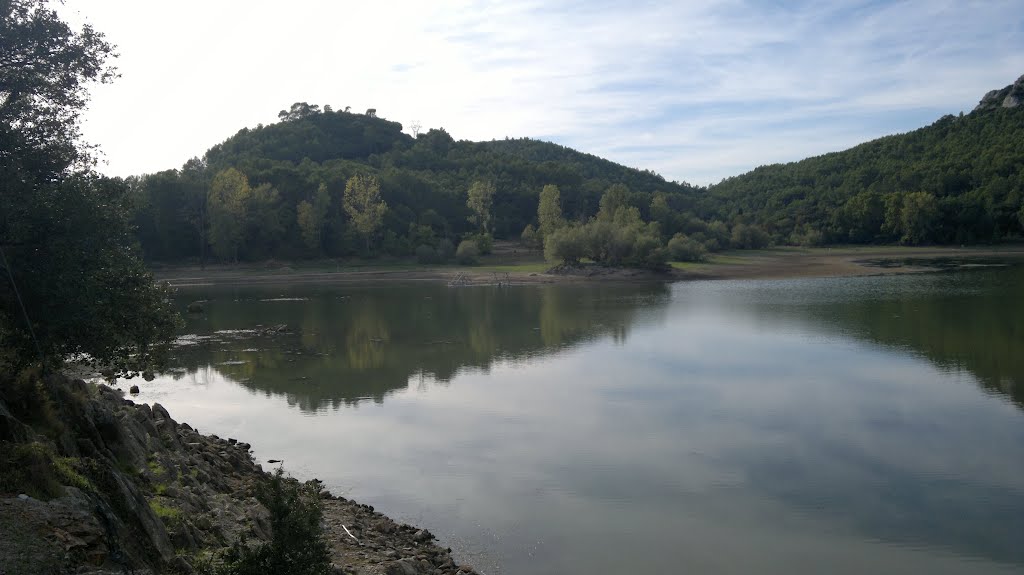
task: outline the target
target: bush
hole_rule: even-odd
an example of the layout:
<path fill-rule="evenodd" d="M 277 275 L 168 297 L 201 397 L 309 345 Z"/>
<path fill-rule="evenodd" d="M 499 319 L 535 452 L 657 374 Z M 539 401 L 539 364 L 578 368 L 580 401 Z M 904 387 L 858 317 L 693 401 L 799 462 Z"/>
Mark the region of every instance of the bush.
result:
<path fill-rule="evenodd" d="M 0 446 L 0 493 L 7 494 L 24 493 L 40 500 L 48 500 L 63 495 L 63 485 L 69 485 L 84 490 L 92 490 L 90 482 L 75 468 L 76 459 L 58 456 L 50 445 L 38 442 L 16 443 L 1 441 Z"/>
<path fill-rule="evenodd" d="M 553 231 L 544 239 L 544 251 L 545 259 L 553 263 L 559 262 L 569 265 L 575 265 L 579 263 L 580 259 L 586 255 L 586 242 L 580 226 L 568 226 Z"/>
<path fill-rule="evenodd" d="M 682 234 L 676 234 L 668 243 L 667 248 L 670 259 L 674 261 L 689 262 L 697 262 L 705 259 L 706 251 L 704 246 L 699 242 Z"/>
<path fill-rule="evenodd" d="M 479 254 L 484 255 L 491 254 L 493 247 L 493 236 L 488 233 L 484 233 L 474 236 L 474 238 Z"/>
<path fill-rule="evenodd" d="M 437 250 L 428 245 L 421 245 L 416 248 L 415 254 L 417 262 L 421 264 L 432 264 L 439 263 L 441 258 Z"/>
<path fill-rule="evenodd" d="M 755 225 L 749 225 L 740 223 L 733 227 L 731 238 L 731 243 L 734 248 L 743 249 L 760 249 L 768 246 L 770 239 L 767 233 L 759 227 Z"/>
<path fill-rule="evenodd" d="M 824 235 L 818 230 L 806 226 L 801 230 L 794 230 L 789 239 L 789 243 L 793 245 L 797 245 L 805 247 L 813 247 L 823 245 L 824 241 Z"/>
<path fill-rule="evenodd" d="M 326 575 L 331 572 L 329 548 L 323 537 L 321 500 L 322 488 L 316 480 L 304 483 L 285 477 L 282 469 L 278 468 L 269 483 L 258 490 L 257 498 L 271 513 L 272 541 L 255 545 L 247 545 L 245 540 L 238 541 L 215 562 L 211 561 L 199 565 L 197 571 L 202 575 L 252 575 L 272 573 L 287 573 L 291 575 Z"/>
<path fill-rule="evenodd" d="M 479 249 L 477 243 L 474 241 L 468 239 L 462 241 L 457 248 L 455 256 L 457 262 L 461 265 L 476 265 L 479 254 Z"/>
<path fill-rule="evenodd" d="M 529 249 L 540 249 L 542 246 L 542 237 L 532 225 L 533 224 L 528 224 L 524 229 L 521 235 L 521 241 L 522 245 Z"/>

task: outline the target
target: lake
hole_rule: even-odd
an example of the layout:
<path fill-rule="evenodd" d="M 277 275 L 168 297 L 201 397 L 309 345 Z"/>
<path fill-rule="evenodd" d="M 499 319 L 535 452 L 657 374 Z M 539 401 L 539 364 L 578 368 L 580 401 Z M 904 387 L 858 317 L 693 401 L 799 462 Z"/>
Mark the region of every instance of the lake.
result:
<path fill-rule="evenodd" d="M 300 478 L 318 477 L 334 493 L 356 499 L 394 517 L 429 529 L 463 561 L 488 574 L 699 573 L 732 574 L 851 573 L 1011 573 L 1024 567 L 1024 267 L 899 276 L 623 285 L 558 285 L 450 288 L 436 283 L 188 288 L 179 292 L 178 305 L 205 299 L 205 313 L 189 315 L 170 372 L 143 386 L 139 401 L 162 403 L 175 418 L 211 433 L 251 442 L 258 460 L 283 459 L 286 470 Z"/>

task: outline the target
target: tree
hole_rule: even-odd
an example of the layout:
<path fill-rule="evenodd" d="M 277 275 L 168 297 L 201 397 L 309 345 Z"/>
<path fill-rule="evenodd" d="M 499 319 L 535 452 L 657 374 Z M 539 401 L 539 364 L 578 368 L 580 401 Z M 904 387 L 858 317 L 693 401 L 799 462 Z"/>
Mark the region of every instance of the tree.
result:
<path fill-rule="evenodd" d="M 131 199 L 129 187 L 123 180 L 100 177 L 92 171 L 89 149 L 78 142 L 80 114 L 87 102 L 90 83 L 112 81 L 117 71 L 107 64 L 114 48 L 89 26 L 74 31 L 40 0 L 11 0 L 0 4 L 0 180 L 4 184 L 0 199 L 0 392 L 12 373 L 37 363 L 56 368 L 68 357 L 85 355 L 111 373 L 130 374 L 159 364 L 175 331 L 177 316 L 168 302 L 167 289 L 157 286 L 141 262 L 131 224 Z"/>
<path fill-rule="evenodd" d="M 544 253 L 545 259 L 552 263 L 560 262 L 564 265 L 578 265 L 581 259 L 587 255 L 586 241 L 583 235 L 583 231 L 581 225 L 563 227 L 554 231 L 544 241 Z"/>
<path fill-rule="evenodd" d="M 321 182 L 312 202 L 303 200 L 297 208 L 297 222 L 300 228 L 304 242 L 310 249 L 319 250 L 322 245 L 322 234 L 330 204 L 330 197 L 325 184 Z"/>
<path fill-rule="evenodd" d="M 290 110 L 281 110 L 277 116 L 283 121 L 293 121 L 298 120 L 320 113 L 319 105 L 311 105 L 305 102 L 297 102 L 291 105 Z"/>
<path fill-rule="evenodd" d="M 282 220 L 281 198 L 278 190 L 268 183 L 264 183 L 252 188 L 246 212 L 246 227 L 244 243 L 248 257 L 268 257 L 275 252 L 285 232 Z"/>
<path fill-rule="evenodd" d="M 626 207 L 628 203 L 629 189 L 625 186 L 621 184 L 615 184 L 607 189 L 600 199 L 600 208 L 597 216 L 599 220 L 609 221 L 614 219 L 616 212 L 622 207 Z"/>
<path fill-rule="evenodd" d="M 557 186 L 548 184 L 544 186 L 540 194 L 538 209 L 539 235 L 542 239 L 548 234 L 565 225 L 560 202 L 560 191 Z"/>
<path fill-rule="evenodd" d="M 208 200 L 208 207 L 210 222 L 210 238 L 214 254 L 223 260 L 237 261 L 239 249 L 242 243 L 248 203 L 251 192 L 246 176 L 235 168 L 228 168 L 215 175 L 210 188 Z"/>
<path fill-rule="evenodd" d="M 381 199 L 379 182 L 374 176 L 358 174 L 348 179 L 343 197 L 343 206 L 345 211 L 349 216 L 356 231 L 365 238 L 367 252 L 369 252 L 373 235 L 382 226 L 384 215 L 388 209 L 386 203 Z"/>
<path fill-rule="evenodd" d="M 478 180 L 473 182 L 468 191 L 467 196 L 467 206 L 472 212 L 469 221 L 480 228 L 483 233 L 489 233 L 489 227 L 491 215 L 491 210 L 496 190 L 492 182 Z"/>
<path fill-rule="evenodd" d="M 904 195 L 900 216 L 901 228 L 903 233 L 901 241 L 908 244 L 918 244 L 932 241 L 940 215 L 936 198 L 931 194 L 924 192 L 915 192 Z"/>

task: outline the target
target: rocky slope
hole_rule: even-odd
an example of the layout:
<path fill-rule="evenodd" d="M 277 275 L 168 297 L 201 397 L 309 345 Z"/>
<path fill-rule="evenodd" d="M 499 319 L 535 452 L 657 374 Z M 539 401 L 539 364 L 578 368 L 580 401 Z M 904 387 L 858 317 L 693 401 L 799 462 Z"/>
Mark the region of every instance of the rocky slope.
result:
<path fill-rule="evenodd" d="M 259 485 L 271 478 L 251 457 L 247 443 L 202 434 L 185 423 L 177 423 L 161 405 L 136 404 L 111 388 L 51 375 L 40 383 L 45 415 L 28 426 L 17 418 L 17 411 L 0 401 L 0 458 L 10 465 L 0 471 L 0 575 L 67 573 L 191 573 L 196 560 L 245 536 L 250 541 L 268 540 L 272 534 L 268 511 L 254 498 Z M 336 573 L 401 575 L 474 573 L 469 567 L 458 567 L 447 550 L 436 545 L 428 532 L 397 523 L 356 502 L 324 496 L 324 526 Z M 18 484 L 18 468 L 25 468 L 21 485 L 27 493 L 3 492 Z M 55 484 L 46 489 L 44 476 Z"/>

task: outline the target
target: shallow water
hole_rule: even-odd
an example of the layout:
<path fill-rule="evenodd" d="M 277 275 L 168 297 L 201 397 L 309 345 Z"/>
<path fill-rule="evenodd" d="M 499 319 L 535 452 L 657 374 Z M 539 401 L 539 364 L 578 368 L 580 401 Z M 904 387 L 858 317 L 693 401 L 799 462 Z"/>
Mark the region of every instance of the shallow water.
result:
<path fill-rule="evenodd" d="M 389 515 L 430 529 L 464 561 L 489 574 L 619 573 L 998 573 L 1024 570 L 1024 301 L 1024 269 L 1008 268 L 906 276 L 614 286 L 586 285 L 456 288 L 433 284 L 192 289 L 181 293 L 179 303 L 208 298 L 205 314 L 189 316 L 171 373 L 143 386 L 140 401 L 160 403 L 201 431 L 251 442 L 259 460 L 282 459 L 291 474 L 322 479 L 332 491 L 373 505 Z"/>

